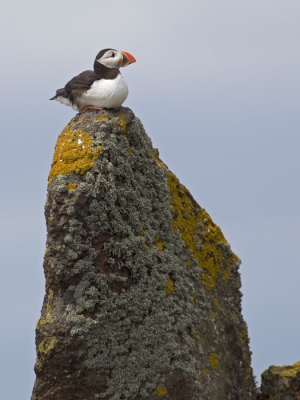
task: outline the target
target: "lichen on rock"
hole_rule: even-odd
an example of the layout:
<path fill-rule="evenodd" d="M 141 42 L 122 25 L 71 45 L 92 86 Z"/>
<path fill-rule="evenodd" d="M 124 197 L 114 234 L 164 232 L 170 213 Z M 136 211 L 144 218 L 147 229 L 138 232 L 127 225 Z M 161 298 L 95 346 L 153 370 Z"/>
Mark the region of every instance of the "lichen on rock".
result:
<path fill-rule="evenodd" d="M 59 136 L 54 153 L 53 161 L 49 175 L 49 184 L 51 183 L 54 177 L 74 173 L 83 174 L 93 167 L 93 162 L 99 155 L 102 149 L 101 145 L 93 148 L 92 138 L 85 132 L 80 129 L 73 130 L 70 126 L 67 126 Z M 73 184 L 70 182 L 69 186 Z"/>
<path fill-rule="evenodd" d="M 292 365 L 276 366 L 272 365 L 266 370 L 262 373 L 262 377 L 259 400 L 300 400 L 300 361 Z"/>
<path fill-rule="evenodd" d="M 37 377 L 31 400 L 44 399 L 66 400 L 99 398 L 113 400 L 155 399 L 161 397 L 174 400 L 223 399 L 255 399 L 255 388 L 250 361 L 247 329 L 241 313 L 240 277 L 238 271 L 239 259 L 231 250 L 219 227 L 215 225 L 205 210 L 199 206 L 188 191 L 160 159 L 140 121 L 128 108 L 113 110 L 90 110 L 74 117 L 59 137 L 49 177 L 48 194 L 45 210 L 48 235 L 44 263 L 46 279 L 46 293 L 41 317 L 37 326 L 36 337 L 38 358 L 35 368 Z"/>

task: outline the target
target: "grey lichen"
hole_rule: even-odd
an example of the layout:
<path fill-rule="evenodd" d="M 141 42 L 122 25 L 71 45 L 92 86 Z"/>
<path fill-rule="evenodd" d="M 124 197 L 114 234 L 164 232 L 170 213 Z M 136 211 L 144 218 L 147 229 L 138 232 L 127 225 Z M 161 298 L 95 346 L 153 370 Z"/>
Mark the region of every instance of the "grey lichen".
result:
<path fill-rule="evenodd" d="M 174 225 L 174 210 L 171 206 L 170 189 L 167 184 L 169 172 L 161 163 L 141 123 L 130 110 L 124 108 L 119 111 L 87 112 L 74 118 L 68 126 L 68 141 L 72 132 L 80 131 L 88 134 L 91 141 L 91 151 L 101 151 L 89 170 L 84 172 L 53 175 L 49 188 L 46 210 L 48 229 L 47 253 L 45 257 L 45 270 L 47 282 L 57 300 L 57 313 L 52 324 L 46 327 L 49 331 L 40 330 L 39 335 L 58 330 L 57 357 L 68 350 L 64 343 L 75 343 L 81 350 L 74 352 L 80 361 L 77 369 L 88 377 L 91 370 L 97 375 L 98 388 L 82 394 L 82 399 L 92 396 L 109 400 L 130 399 L 151 399 L 161 395 L 168 399 L 181 400 L 178 381 L 190 400 L 212 398 L 218 393 L 227 395 L 231 390 L 230 376 L 239 375 L 234 381 L 241 382 L 241 388 L 233 389 L 249 400 L 253 393 L 253 380 L 247 343 L 243 354 L 242 345 L 238 346 L 236 359 L 231 362 L 225 359 L 231 350 L 227 345 L 228 336 L 238 337 L 238 330 L 246 326 L 240 314 L 239 277 L 233 260 L 230 266 L 234 297 L 221 291 L 223 298 L 219 300 L 227 308 L 222 319 L 235 314 L 235 328 L 230 322 L 226 328 L 215 320 L 217 313 L 211 310 L 215 294 L 209 292 L 201 280 L 201 266 Z M 47 366 L 45 355 L 40 354 L 36 385 L 32 399 L 37 399 L 42 390 L 39 380 Z M 200 223 L 195 240 L 197 251 L 202 252 L 205 224 Z M 68 393 L 66 380 L 61 379 L 60 391 L 56 388 L 53 392 L 56 399 L 72 397 L 59 397 L 61 392 Z M 220 242 L 225 262 L 232 255 L 231 248 Z M 246 365 L 239 371 L 233 369 L 244 357 Z M 228 365 L 232 365 L 232 372 L 223 377 Z M 208 376 L 214 385 L 207 387 Z M 245 372 L 249 378 L 242 377 Z M 219 386 L 223 382 L 224 390 Z"/>
<path fill-rule="evenodd" d="M 78 189 L 91 199 L 85 220 L 80 222 L 74 218 L 69 221 L 69 228 L 64 240 L 69 254 L 81 256 L 74 264 L 70 275 L 79 277 L 78 285 L 69 287 L 75 301 L 66 308 L 67 320 L 71 327 L 71 334 L 84 341 L 88 349 L 85 365 L 89 368 L 101 371 L 110 370 L 111 374 L 107 383 L 108 389 L 101 396 L 116 400 L 123 396 L 127 398 L 136 396 L 141 389 L 141 382 L 148 383 L 148 388 L 154 390 L 167 371 L 179 369 L 187 374 L 195 376 L 201 365 L 196 359 L 191 360 L 190 354 L 195 352 L 195 343 L 187 331 L 194 332 L 194 320 L 201 319 L 201 310 L 195 311 L 189 299 L 196 290 L 192 282 L 197 281 L 199 273 L 197 267 L 186 268 L 186 252 L 178 235 L 172 229 L 172 218 L 166 181 L 166 171 L 159 167 L 154 159 L 151 142 L 143 130 L 139 120 L 135 118 L 128 128 L 125 135 L 117 130 L 100 143 L 105 147 L 95 168 L 98 173 L 88 172 L 84 183 L 80 184 Z M 116 266 L 117 270 L 125 269 L 133 282 L 129 290 L 123 289 L 118 294 L 108 288 L 115 282 L 126 282 L 129 278 L 99 272 L 94 261 L 96 256 L 93 242 L 101 233 L 110 235 L 102 246 L 109 257 L 108 263 Z M 177 286 L 173 296 L 166 296 L 166 282 L 171 275 Z M 155 239 L 158 235 L 166 244 L 162 252 L 155 245 Z M 82 315 L 85 310 L 95 313 L 93 319 Z M 198 297 L 206 299 L 198 290 Z M 176 338 L 182 339 L 179 344 Z M 145 387 L 143 393 L 148 393 Z"/>

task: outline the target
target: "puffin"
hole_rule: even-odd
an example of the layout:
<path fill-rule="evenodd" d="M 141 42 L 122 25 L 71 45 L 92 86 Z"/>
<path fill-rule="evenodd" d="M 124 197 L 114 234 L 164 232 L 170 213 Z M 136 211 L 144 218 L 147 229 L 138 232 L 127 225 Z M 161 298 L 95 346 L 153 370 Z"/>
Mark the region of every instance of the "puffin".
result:
<path fill-rule="evenodd" d="M 89 109 L 117 108 L 121 106 L 128 96 L 128 87 L 120 72 L 120 67 L 125 67 L 137 61 L 130 53 L 109 48 L 100 51 L 97 55 L 94 62 L 94 71 L 90 70 L 85 71 L 74 77 L 66 84 L 64 88 L 58 89 L 55 96 L 49 100 L 55 100 L 65 105 L 70 106 L 77 111 L 82 113 Z"/>

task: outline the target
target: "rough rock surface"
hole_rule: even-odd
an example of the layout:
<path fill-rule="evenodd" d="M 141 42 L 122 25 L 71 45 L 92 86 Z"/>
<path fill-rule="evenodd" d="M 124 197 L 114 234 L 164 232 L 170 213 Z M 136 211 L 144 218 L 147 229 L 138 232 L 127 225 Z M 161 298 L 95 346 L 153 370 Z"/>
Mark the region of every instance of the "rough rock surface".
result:
<path fill-rule="evenodd" d="M 89 110 L 74 117 L 59 136 L 49 177 L 48 193 L 45 211 L 48 232 L 44 263 L 46 290 L 41 316 L 36 327 L 37 360 L 35 365 L 36 379 L 31 400 L 101 399 L 110 400 L 130 399 L 215 400 L 247 400 L 255 398 L 255 387 L 250 361 L 247 328 L 241 313 L 239 259 L 231 250 L 219 227 L 215 225 L 205 210 L 199 206 L 188 191 L 160 159 L 141 123 L 128 108 L 104 111 Z"/>
<path fill-rule="evenodd" d="M 300 361 L 291 366 L 283 366 L 279 367 L 275 366 L 270 366 L 267 370 L 263 372 L 262 376 L 261 387 L 261 394 L 258 400 L 300 400 Z"/>

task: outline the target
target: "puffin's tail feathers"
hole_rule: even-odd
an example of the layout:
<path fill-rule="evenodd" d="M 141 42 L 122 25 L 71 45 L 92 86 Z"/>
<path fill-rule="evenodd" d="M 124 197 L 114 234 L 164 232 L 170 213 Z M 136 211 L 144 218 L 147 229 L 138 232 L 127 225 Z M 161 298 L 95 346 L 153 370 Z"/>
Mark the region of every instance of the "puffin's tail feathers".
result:
<path fill-rule="evenodd" d="M 56 92 L 56 95 L 53 97 L 49 99 L 51 100 L 56 100 L 58 96 L 59 97 L 67 97 L 66 93 L 64 88 L 60 88 L 62 89 L 58 89 Z"/>

